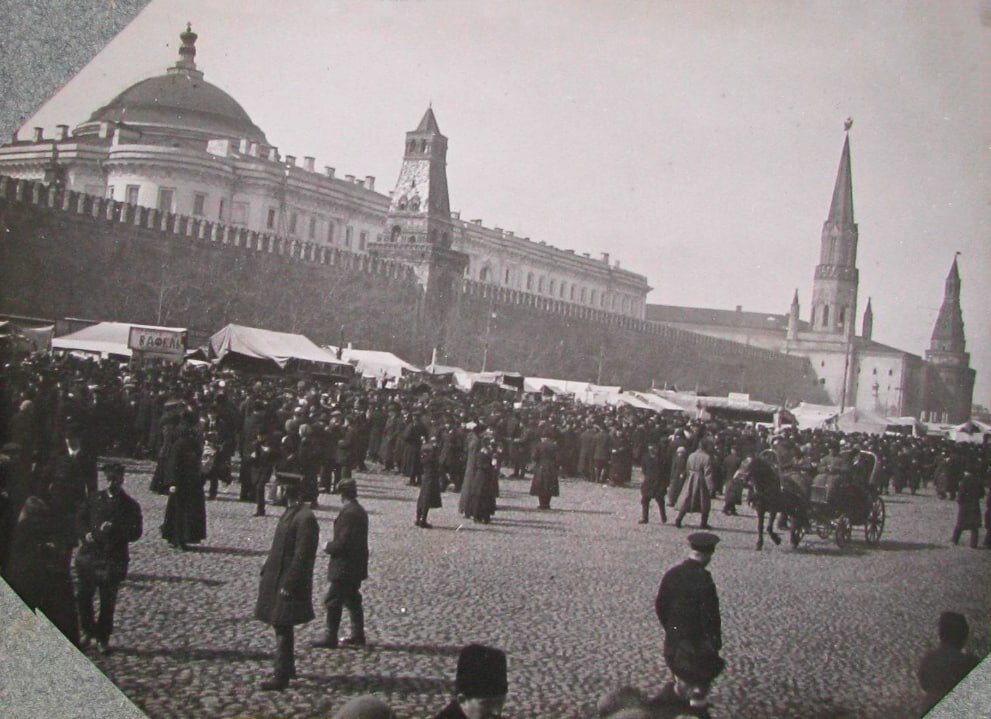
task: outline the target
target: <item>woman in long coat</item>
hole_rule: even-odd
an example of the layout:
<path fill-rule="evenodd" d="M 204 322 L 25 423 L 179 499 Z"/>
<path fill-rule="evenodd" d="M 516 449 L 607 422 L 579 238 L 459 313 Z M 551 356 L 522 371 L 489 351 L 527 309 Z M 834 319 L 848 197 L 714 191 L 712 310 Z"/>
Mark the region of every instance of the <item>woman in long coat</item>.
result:
<path fill-rule="evenodd" d="M 206 519 L 205 496 L 200 469 L 201 445 L 195 431 L 195 417 L 188 413 L 181 421 L 176 440 L 172 446 L 167 460 L 165 476 L 169 487 L 169 496 L 161 529 L 162 537 L 175 547 L 185 549 L 187 545 L 201 542 L 206 536 Z"/>
<path fill-rule="evenodd" d="M 438 440 L 436 437 L 432 437 L 423 443 L 420 450 L 420 458 L 422 470 L 420 489 L 417 502 L 417 516 L 415 525 L 420 527 L 429 529 L 433 526 L 427 522 L 427 516 L 430 509 L 442 507 L 441 486 L 441 475 Z"/>
<path fill-rule="evenodd" d="M 686 447 L 678 446 L 671 464 L 670 480 L 667 492 L 667 505 L 673 507 L 680 494 L 686 478 L 686 468 L 688 452 Z"/>
<path fill-rule="evenodd" d="M 480 437 L 474 459 L 474 468 L 470 490 L 463 491 L 462 496 L 465 500 L 465 512 L 474 522 L 489 523 L 496 508 L 496 499 L 498 492 L 498 470 L 496 461 L 494 439 L 489 431 L 485 437 Z"/>
<path fill-rule="evenodd" d="M 549 510 L 552 497 L 559 496 L 559 467 L 558 446 L 550 432 L 546 432 L 536 446 L 533 453 L 534 465 L 534 476 L 531 483 L 529 494 L 538 497 L 539 509 Z"/>
<path fill-rule="evenodd" d="M 467 509 L 468 497 L 476 492 L 476 486 L 475 469 L 478 451 L 481 441 L 482 424 L 473 427 L 466 440 L 465 467 L 461 493 L 459 499 L 459 513 L 465 516 L 470 516 Z"/>
<path fill-rule="evenodd" d="M 166 466 L 171 450 L 178 433 L 179 416 L 171 411 L 163 415 L 159 432 L 157 462 L 150 486 L 151 491 L 163 495 L 168 493 L 168 483 L 166 479 Z"/>

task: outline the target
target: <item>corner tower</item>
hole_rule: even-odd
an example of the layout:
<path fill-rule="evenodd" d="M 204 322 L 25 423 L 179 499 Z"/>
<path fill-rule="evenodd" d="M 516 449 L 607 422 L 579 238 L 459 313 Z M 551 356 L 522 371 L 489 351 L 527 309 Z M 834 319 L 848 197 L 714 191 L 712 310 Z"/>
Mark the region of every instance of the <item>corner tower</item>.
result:
<path fill-rule="evenodd" d="M 966 421 L 971 415 L 973 389 L 976 373 L 969 365 L 970 357 L 966 347 L 960 299 L 961 283 L 956 257 L 954 259 L 944 285 L 944 298 L 932 332 L 930 348 L 926 353 L 925 404 L 929 419 L 933 421 L 954 423 Z"/>
<path fill-rule="evenodd" d="M 856 267 L 856 258 L 858 239 L 858 229 L 854 220 L 851 166 L 849 140 L 849 130 L 852 123 L 848 120 L 845 127 L 846 133 L 828 217 L 823 226 L 821 238 L 820 260 L 815 270 L 812 299 L 811 330 L 818 333 L 828 333 L 844 337 L 853 337 L 855 326 L 859 273 Z"/>

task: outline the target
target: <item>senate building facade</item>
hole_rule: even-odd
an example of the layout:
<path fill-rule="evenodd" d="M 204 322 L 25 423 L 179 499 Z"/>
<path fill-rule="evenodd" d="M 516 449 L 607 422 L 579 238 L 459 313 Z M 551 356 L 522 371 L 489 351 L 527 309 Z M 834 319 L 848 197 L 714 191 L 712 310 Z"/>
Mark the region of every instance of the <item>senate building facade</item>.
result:
<path fill-rule="evenodd" d="M 434 244 L 467 254 L 464 277 L 555 300 L 643 320 L 649 288 L 645 277 L 623 268 L 605 252 L 596 258 L 526 238 L 450 211 L 446 174 L 447 138 L 442 134 L 432 108 L 428 108 L 418 126 L 408 133 L 397 183 L 387 195 L 376 189 L 376 177 L 339 176 L 332 166 L 317 167 L 315 158 L 282 155 L 234 98 L 205 80 L 195 61 L 197 35 L 188 28 L 182 33 L 178 59 L 164 74 L 140 81 L 117 95 L 75 128 L 60 124 L 54 137 L 46 137 L 38 127 L 29 138 L 17 136 L 0 148 L 0 174 L 19 179 L 60 182 L 68 189 L 127 203 L 355 252 L 388 254 L 388 244 Z"/>

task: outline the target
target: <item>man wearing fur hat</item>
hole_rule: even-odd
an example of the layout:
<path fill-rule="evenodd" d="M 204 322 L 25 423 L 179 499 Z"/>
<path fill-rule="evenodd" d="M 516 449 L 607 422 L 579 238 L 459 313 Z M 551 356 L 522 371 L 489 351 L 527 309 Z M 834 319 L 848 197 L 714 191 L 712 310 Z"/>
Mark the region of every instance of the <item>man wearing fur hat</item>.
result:
<path fill-rule="evenodd" d="M 499 649 L 478 644 L 469 644 L 461 650 L 458 661 L 456 681 L 456 697 L 434 719 L 493 719 L 501 716 L 508 689 L 506 654 Z"/>

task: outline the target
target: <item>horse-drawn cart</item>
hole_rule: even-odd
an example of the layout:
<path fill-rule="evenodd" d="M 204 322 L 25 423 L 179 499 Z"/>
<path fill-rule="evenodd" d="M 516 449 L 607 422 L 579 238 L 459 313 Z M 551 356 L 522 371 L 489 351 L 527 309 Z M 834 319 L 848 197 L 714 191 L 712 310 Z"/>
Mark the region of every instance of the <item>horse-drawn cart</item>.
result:
<path fill-rule="evenodd" d="M 793 546 L 797 545 L 806 533 L 814 532 L 822 539 L 833 539 L 838 547 L 843 547 L 852 540 L 854 528 L 863 527 L 865 543 L 869 546 L 878 546 L 883 533 L 886 516 L 885 505 L 876 481 L 880 468 L 880 460 L 873 452 L 861 451 L 851 464 L 840 469 L 820 472 L 813 478 L 806 497 L 808 501 L 805 509 L 790 517 Z"/>

